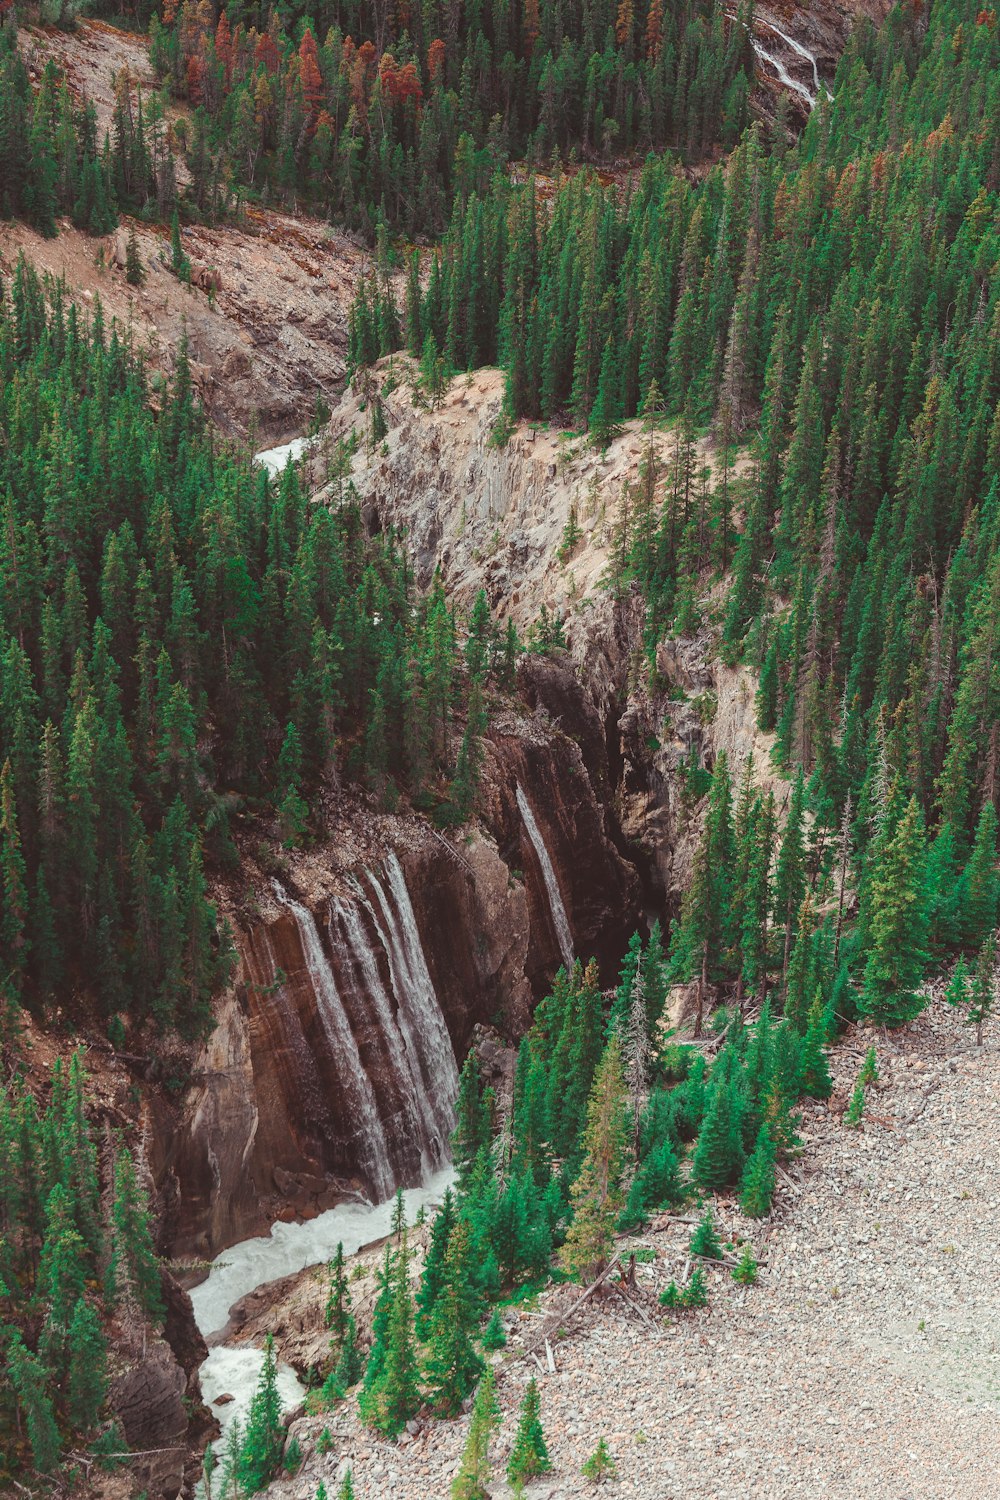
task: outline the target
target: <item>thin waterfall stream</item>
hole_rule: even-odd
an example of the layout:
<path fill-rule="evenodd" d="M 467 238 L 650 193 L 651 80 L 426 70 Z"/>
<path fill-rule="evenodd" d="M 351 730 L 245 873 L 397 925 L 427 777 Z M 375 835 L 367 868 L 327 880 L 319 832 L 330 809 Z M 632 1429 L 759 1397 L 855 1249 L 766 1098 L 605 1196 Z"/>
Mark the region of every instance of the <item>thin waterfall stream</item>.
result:
<path fill-rule="evenodd" d="M 814 90 L 792 76 L 783 62 L 769 51 L 742 19 L 732 14 L 728 14 L 728 19 L 736 21 L 747 30 L 755 56 L 769 66 L 777 76 L 780 83 L 804 99 L 811 110 L 815 107 L 821 91 L 831 100 L 834 96 L 821 81 L 816 58 L 804 45 L 786 33 L 769 19 L 760 18 L 758 23 L 779 38 L 799 57 L 810 64 L 813 76 Z"/>
<path fill-rule="evenodd" d="M 570 925 L 554 868 L 532 808 L 520 784 L 516 788 L 516 801 L 525 827 L 539 862 L 542 872 L 561 955 L 567 968 L 571 968 L 574 960 L 574 947 Z"/>

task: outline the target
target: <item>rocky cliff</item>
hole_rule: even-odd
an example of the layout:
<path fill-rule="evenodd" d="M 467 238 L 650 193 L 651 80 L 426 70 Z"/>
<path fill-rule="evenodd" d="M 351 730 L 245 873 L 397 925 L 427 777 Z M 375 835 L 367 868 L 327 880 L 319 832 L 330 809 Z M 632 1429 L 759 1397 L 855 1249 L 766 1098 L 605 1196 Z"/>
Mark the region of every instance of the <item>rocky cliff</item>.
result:
<path fill-rule="evenodd" d="M 589 746 L 592 770 L 578 741 L 539 704 L 530 718 L 510 711 L 493 725 L 487 737 L 480 819 L 457 837 L 446 838 L 417 818 L 372 813 L 363 802 L 343 799 L 329 842 L 268 875 L 248 863 L 249 890 L 229 906 L 241 963 L 171 1127 L 156 1133 L 166 1146 L 155 1165 L 164 1209 L 163 1241 L 177 1257 L 205 1257 L 283 1217 L 311 1216 L 353 1192 L 385 1197 L 396 1184 L 410 1185 L 445 1159 L 457 1070 L 477 1022 L 496 1024 L 509 1039 L 524 1033 L 535 1001 L 564 960 L 543 864 L 525 825 L 524 798 L 531 811 L 568 921 L 574 953 L 598 957 L 609 982 L 642 909 L 641 883 L 609 807 L 609 783 L 596 741 Z M 562 694 L 588 712 L 572 671 L 565 667 Z"/>

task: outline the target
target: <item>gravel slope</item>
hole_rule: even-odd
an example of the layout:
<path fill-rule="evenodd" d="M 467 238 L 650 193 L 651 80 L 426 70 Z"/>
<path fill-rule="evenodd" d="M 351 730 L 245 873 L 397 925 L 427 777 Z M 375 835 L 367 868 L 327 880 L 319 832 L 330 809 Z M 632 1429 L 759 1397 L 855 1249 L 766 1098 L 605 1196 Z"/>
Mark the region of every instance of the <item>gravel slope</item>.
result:
<path fill-rule="evenodd" d="M 763 1262 L 757 1288 L 739 1289 L 723 1269 L 711 1269 L 709 1308 L 650 1331 L 615 1297 L 577 1321 L 555 1346 L 556 1374 L 539 1372 L 534 1362 L 515 1356 L 515 1342 L 539 1329 L 537 1318 L 522 1316 L 504 1359 L 500 1388 L 505 1422 L 497 1446 L 495 1497 L 509 1493 L 500 1476 L 513 1437 L 514 1411 L 529 1373 L 537 1374 L 554 1473 L 527 1490 L 535 1500 L 558 1500 L 591 1492 L 578 1469 L 603 1434 L 618 1463 L 620 1481 L 607 1492 L 640 1500 L 704 1497 L 821 1497 L 825 1500 L 976 1500 L 999 1493 L 1000 1337 L 1000 1187 L 996 1171 L 1000 1118 L 1000 1048 L 994 1031 L 980 1050 L 944 1006 L 936 1004 L 912 1027 L 878 1045 L 882 1079 L 861 1132 L 850 1131 L 826 1107 L 810 1107 L 803 1120 L 804 1155 L 782 1186 L 770 1224 L 751 1224 L 722 1202 L 717 1216 L 730 1234 L 752 1237 Z M 324 1423 L 306 1419 L 294 1424 L 308 1458 L 299 1476 L 272 1485 L 270 1496 L 311 1500 L 321 1477 L 331 1492 L 350 1457 L 359 1499 L 446 1500 L 468 1422 L 430 1424 L 398 1446 L 376 1442 L 346 1410 L 325 1419 L 335 1439 L 330 1455 L 314 1455 L 311 1440 Z M 658 1257 L 639 1269 L 648 1307 L 660 1322 L 654 1294 L 684 1267 L 688 1228 L 671 1222 L 646 1238 Z M 835 1051 L 832 1064 L 839 1094 L 852 1083 L 869 1036 L 860 1034 Z M 562 1288 L 545 1299 L 547 1309 L 573 1297 Z"/>

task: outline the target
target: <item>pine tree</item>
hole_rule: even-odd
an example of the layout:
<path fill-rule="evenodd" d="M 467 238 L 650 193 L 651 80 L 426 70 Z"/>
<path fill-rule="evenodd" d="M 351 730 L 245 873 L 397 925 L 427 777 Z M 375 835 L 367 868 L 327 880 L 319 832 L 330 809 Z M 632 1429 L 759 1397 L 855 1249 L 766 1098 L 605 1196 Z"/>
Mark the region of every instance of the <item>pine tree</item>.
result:
<path fill-rule="evenodd" d="M 573 1217 L 560 1257 L 564 1266 L 570 1273 L 586 1277 L 599 1274 L 610 1253 L 614 1228 L 623 1206 L 621 1185 L 626 1137 L 625 1093 L 619 1040 L 615 1034 L 609 1041 L 596 1074 L 587 1107 L 587 1117 L 582 1139 L 584 1157 L 580 1173 L 571 1190 Z"/>
<path fill-rule="evenodd" d="M 844 1124 L 856 1128 L 861 1124 L 863 1116 L 865 1103 L 865 1094 L 864 1087 L 859 1080 L 853 1091 L 844 1118 Z"/>
<path fill-rule="evenodd" d="M 833 1085 L 828 1066 L 825 1048 L 828 1028 L 826 1011 L 822 1004 L 822 994 L 818 989 L 809 1016 L 809 1023 L 804 1037 L 800 1056 L 801 1060 L 800 1085 L 802 1092 L 810 1097 L 818 1099 L 828 1099 L 833 1091 Z"/>
<path fill-rule="evenodd" d="M 606 1479 L 617 1479 L 617 1467 L 604 1438 L 601 1437 L 594 1452 L 581 1467 L 581 1472 L 586 1479 L 595 1484 L 601 1483 Z"/>
<path fill-rule="evenodd" d="M 338 1399 L 359 1381 L 363 1372 L 363 1363 L 357 1340 L 356 1322 L 353 1315 L 349 1315 L 346 1329 L 336 1364 L 327 1382 Z"/>
<path fill-rule="evenodd" d="M 864 1088 L 879 1081 L 879 1073 L 876 1050 L 874 1046 L 870 1046 L 867 1050 L 859 1075 L 858 1081 Z"/>
<path fill-rule="evenodd" d="M 426 1333 L 434 1306 L 445 1282 L 445 1263 L 449 1241 L 456 1222 L 456 1212 L 453 1194 L 448 1187 L 432 1224 L 429 1243 L 424 1262 L 421 1284 L 416 1296 L 417 1316 L 418 1325 L 422 1333 Z"/>
<path fill-rule="evenodd" d="M 745 1159 L 742 1140 L 743 1103 L 734 1074 L 720 1069 L 725 1054 L 721 1054 L 712 1073 L 719 1072 L 718 1082 L 714 1079 L 707 1110 L 692 1157 L 692 1175 L 705 1190 L 714 1191 L 738 1179 Z"/>
<path fill-rule="evenodd" d="M 337 1500 L 355 1500 L 355 1491 L 353 1481 L 353 1470 L 349 1467 L 345 1471 L 338 1494 Z"/>
<path fill-rule="evenodd" d="M 158 1261 L 153 1246 L 145 1194 L 140 1186 L 130 1152 L 122 1148 L 115 1159 L 111 1241 L 112 1249 L 107 1276 L 108 1295 L 113 1302 L 119 1295 L 123 1278 L 131 1284 L 144 1311 L 155 1321 L 161 1320 L 164 1314 Z"/>
<path fill-rule="evenodd" d="M 331 1334 L 331 1343 L 336 1350 L 340 1348 L 347 1334 L 351 1313 L 351 1297 L 345 1267 L 345 1260 L 342 1242 L 338 1242 L 335 1254 L 329 1265 L 329 1289 L 324 1314 L 324 1321 Z"/>
<path fill-rule="evenodd" d="M 707 1304 L 707 1284 L 704 1271 L 700 1266 L 696 1266 L 692 1272 L 687 1284 L 681 1294 L 681 1305 L 684 1310 L 694 1310 L 703 1307 Z"/>
<path fill-rule="evenodd" d="M 281 1409 L 277 1386 L 277 1369 L 272 1337 L 269 1333 L 265 1340 L 263 1366 L 250 1404 L 236 1468 L 236 1475 L 244 1493 L 251 1495 L 263 1491 L 280 1470 L 285 1436 L 281 1420 Z"/>
<path fill-rule="evenodd" d="M 513 1448 L 507 1468 L 507 1477 L 516 1494 L 522 1494 L 526 1481 L 550 1470 L 552 1466 L 548 1454 L 540 1419 L 540 1399 L 536 1379 L 530 1377 L 520 1409 L 518 1426 Z"/>
<path fill-rule="evenodd" d="M 134 224 L 130 224 L 126 247 L 126 262 L 125 273 L 128 284 L 135 287 L 139 287 L 145 282 L 145 273 L 139 251 L 135 231 Z"/>
<path fill-rule="evenodd" d="M 371 1380 L 367 1371 L 360 1407 L 363 1420 L 386 1437 L 395 1437 L 415 1414 L 420 1404 L 417 1363 L 413 1327 L 413 1308 L 409 1282 L 409 1253 L 404 1233 L 403 1240 L 389 1269 L 390 1273 L 387 1287 L 387 1306 L 384 1313 L 384 1351 L 377 1371 Z M 373 1353 L 376 1331 L 373 1326 Z"/>
<path fill-rule="evenodd" d="M 743 1213 L 750 1217 L 766 1217 L 770 1212 L 776 1180 L 776 1148 L 767 1122 L 762 1122 L 759 1128 L 754 1150 L 747 1162 L 740 1184 L 740 1202 Z"/>
<path fill-rule="evenodd" d="M 926 1002 L 917 992 L 925 962 L 926 917 L 924 883 L 924 839 L 919 809 L 915 798 L 911 798 L 891 837 L 884 843 L 868 881 L 868 913 L 867 930 L 869 949 L 859 1007 L 860 1014 L 884 1026 L 898 1026 L 915 1017 Z"/>
<path fill-rule="evenodd" d="M 620 1221 L 620 1227 L 625 1228 L 646 1222 L 653 1212 L 671 1207 L 682 1202 L 685 1196 L 685 1186 L 681 1178 L 678 1158 L 671 1139 L 665 1138 L 654 1146 L 635 1174 Z"/>
<path fill-rule="evenodd" d="M 984 940 L 980 949 L 971 981 L 967 1017 L 967 1023 L 976 1027 L 977 1046 L 982 1046 L 984 1024 L 993 1012 L 996 1000 L 997 970 L 997 945 L 995 932 L 990 932 Z"/>
<path fill-rule="evenodd" d="M 68 1339 L 69 1364 L 68 1379 L 68 1414 L 75 1429 L 86 1432 L 95 1425 L 107 1392 L 107 1346 L 97 1313 L 87 1301 L 82 1298 L 77 1303 L 69 1326 Z"/>
<path fill-rule="evenodd" d="M 171 221 L 171 268 L 176 276 L 183 282 L 190 282 L 191 276 L 191 263 L 183 250 L 178 212 L 175 207 Z"/>
<path fill-rule="evenodd" d="M 692 1235 L 689 1247 L 692 1256 L 714 1259 L 722 1259 L 722 1247 L 715 1228 L 711 1207 L 708 1207 Z"/>
<path fill-rule="evenodd" d="M 754 1257 L 750 1244 L 745 1244 L 738 1263 L 731 1271 L 732 1279 L 741 1285 L 748 1286 L 755 1285 L 758 1279 L 758 1263 Z"/>
<path fill-rule="evenodd" d="M 444 1284 L 435 1301 L 429 1327 L 429 1348 L 425 1372 L 434 1402 L 445 1415 L 452 1415 L 457 1412 L 483 1372 L 483 1361 L 472 1344 L 478 1329 L 479 1301 L 474 1285 L 472 1257 L 473 1249 L 469 1225 L 460 1219 L 451 1233 L 444 1264 Z"/>
<path fill-rule="evenodd" d="M 489 1352 L 496 1352 L 507 1344 L 507 1336 L 500 1313 L 498 1308 L 494 1308 L 482 1336 L 482 1347 Z"/>
<path fill-rule="evenodd" d="M 490 1475 L 489 1449 L 492 1438 L 499 1426 L 500 1413 L 495 1390 L 495 1376 L 492 1366 L 487 1366 L 477 1389 L 467 1438 L 459 1471 L 451 1486 L 451 1500 L 488 1500 L 487 1486 Z"/>
<path fill-rule="evenodd" d="M 491 1119 L 490 1096 L 483 1090 L 478 1058 L 475 1051 L 470 1051 L 461 1069 L 458 1096 L 456 1103 L 456 1125 L 452 1140 L 453 1159 L 458 1175 L 460 1188 L 464 1186 L 481 1149 L 490 1143 Z"/>
<path fill-rule="evenodd" d="M 959 881 L 956 893 L 956 903 L 962 938 L 970 948 L 978 948 L 996 924 L 1000 891 L 1000 878 L 996 869 L 997 817 L 992 801 L 986 801 L 977 824 L 975 841 L 972 852 Z"/>
<path fill-rule="evenodd" d="M 8 757 L 0 771 L 0 909 L 0 943 L 4 956 L 3 962 L 7 982 L 20 989 L 30 947 L 28 932 L 28 903 L 25 862 L 22 854 L 16 807 L 12 764 Z"/>
<path fill-rule="evenodd" d="M 39 1474 L 47 1474 L 55 1468 L 59 1460 L 60 1440 L 51 1402 L 46 1391 L 45 1371 L 41 1361 L 26 1348 L 19 1331 L 14 1329 L 9 1336 L 7 1344 L 7 1366 L 11 1384 L 26 1425 L 34 1467 Z"/>
<path fill-rule="evenodd" d="M 631 1103 L 632 1119 L 632 1150 L 638 1157 L 641 1112 L 648 1092 L 650 1052 L 647 1005 L 641 956 L 637 961 L 631 989 L 630 1004 L 622 1045 L 625 1079 Z"/>

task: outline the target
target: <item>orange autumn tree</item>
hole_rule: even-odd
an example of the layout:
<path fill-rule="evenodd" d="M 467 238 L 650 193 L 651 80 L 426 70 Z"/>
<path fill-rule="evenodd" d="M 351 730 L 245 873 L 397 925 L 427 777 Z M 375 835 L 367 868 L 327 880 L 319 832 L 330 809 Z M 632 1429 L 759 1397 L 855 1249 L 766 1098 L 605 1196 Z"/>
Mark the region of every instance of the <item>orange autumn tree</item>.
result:
<path fill-rule="evenodd" d="M 319 66 L 317 45 L 312 32 L 307 29 L 303 34 L 298 53 L 299 72 L 304 99 L 309 115 L 310 129 L 315 130 L 320 110 L 323 104 L 325 93 L 323 80 Z"/>

